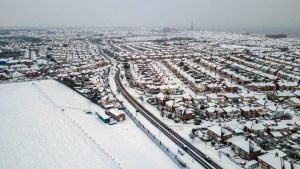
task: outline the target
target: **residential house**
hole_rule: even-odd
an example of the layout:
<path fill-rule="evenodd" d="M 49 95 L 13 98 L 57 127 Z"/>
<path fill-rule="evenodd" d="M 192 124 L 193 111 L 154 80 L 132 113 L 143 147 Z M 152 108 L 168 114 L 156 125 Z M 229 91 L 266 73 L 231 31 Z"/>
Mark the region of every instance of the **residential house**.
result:
<path fill-rule="evenodd" d="M 110 110 L 106 110 L 105 113 L 106 114 L 110 116 L 115 120 L 119 122 L 120 121 L 126 120 L 125 119 L 125 114 L 118 110 L 114 109 L 108 109 Z"/>
<path fill-rule="evenodd" d="M 23 74 L 16 71 L 17 72 L 13 72 L 12 77 L 14 80 L 19 80 L 23 78 Z"/>
<path fill-rule="evenodd" d="M 208 137 L 213 139 L 220 143 L 225 143 L 227 139 L 229 139 L 232 135 L 232 133 L 226 129 L 224 128 L 220 125 L 215 125 L 208 128 L 208 130 L 207 135 L 208 133 Z"/>
<path fill-rule="evenodd" d="M 226 84 L 226 90 L 225 88 L 226 92 L 235 93 L 237 92 L 238 88 L 238 86 L 233 84 Z"/>
<path fill-rule="evenodd" d="M 255 83 L 252 83 L 248 85 L 252 90 L 257 91 L 263 91 L 261 92 L 268 91 L 274 91 L 276 88 L 274 83 L 270 82 L 259 82 Z"/>
<path fill-rule="evenodd" d="M 101 104 L 104 108 L 109 109 L 107 108 L 112 108 L 116 105 L 113 104 L 116 102 L 116 98 L 111 95 L 106 95 L 102 97 L 100 101 Z"/>
<path fill-rule="evenodd" d="M 218 107 L 208 107 L 210 108 L 206 108 L 205 111 L 206 116 L 208 116 L 210 118 L 217 119 L 222 117 L 223 118 L 227 117 L 226 116 L 224 113 L 223 109 L 222 109 Z"/>
<path fill-rule="evenodd" d="M 225 102 L 224 101 L 224 99 L 223 95 L 219 94 L 208 94 L 206 95 L 207 97 L 208 102 L 221 103 Z"/>
<path fill-rule="evenodd" d="M 257 120 L 253 121 L 247 121 L 244 125 L 244 130 L 247 132 L 255 134 L 257 136 L 263 136 L 265 133 L 267 128 L 262 122 L 258 122 Z"/>
<path fill-rule="evenodd" d="M 236 136 L 229 139 L 228 140 L 229 143 L 231 143 L 231 147 L 235 154 L 243 158 L 243 159 L 250 160 L 257 159 L 257 156 L 261 154 L 261 149 L 254 141 L 243 136 Z"/>
<path fill-rule="evenodd" d="M 234 106 L 226 106 L 228 107 L 223 107 L 222 110 L 224 111 L 225 117 L 233 119 L 236 119 L 241 117 L 241 110 L 238 108 Z"/>
<path fill-rule="evenodd" d="M 241 101 L 244 102 L 250 102 L 254 100 L 256 100 L 256 99 L 253 93 L 249 92 L 245 93 L 241 93 L 240 95 L 241 97 Z"/>
<path fill-rule="evenodd" d="M 294 81 L 295 82 L 290 81 L 283 80 L 279 81 L 276 83 L 278 91 L 279 90 L 292 90 L 298 88 L 296 87 L 300 87 L 299 86 L 298 82 Z"/>
<path fill-rule="evenodd" d="M 254 107 L 250 105 L 251 106 L 245 106 L 240 108 L 241 112 L 241 116 L 245 117 L 246 118 L 255 118 L 259 116 L 260 114 L 258 113 L 262 111 L 262 108 L 260 107 Z"/>
<path fill-rule="evenodd" d="M 186 121 L 190 120 L 194 118 L 194 114 L 192 109 L 187 108 L 183 106 L 179 106 L 181 107 L 177 107 L 175 110 L 175 116 L 180 119 L 184 121 Z"/>
<path fill-rule="evenodd" d="M 292 97 L 294 98 L 290 98 L 288 101 L 288 105 L 291 107 L 296 108 L 294 109 L 299 109 L 300 107 L 300 98 Z"/>
<path fill-rule="evenodd" d="M 285 157 L 287 157 L 287 154 L 277 149 L 273 150 L 272 150 L 258 157 L 258 159 L 260 166 L 261 169 L 280 169 L 284 168 L 287 169 L 291 169 L 291 167 L 290 163 L 286 160 L 285 161 Z"/>
<path fill-rule="evenodd" d="M 224 96 L 225 100 L 231 103 L 237 103 L 241 101 L 240 99 L 240 95 L 239 95 L 235 93 L 225 93 Z"/>

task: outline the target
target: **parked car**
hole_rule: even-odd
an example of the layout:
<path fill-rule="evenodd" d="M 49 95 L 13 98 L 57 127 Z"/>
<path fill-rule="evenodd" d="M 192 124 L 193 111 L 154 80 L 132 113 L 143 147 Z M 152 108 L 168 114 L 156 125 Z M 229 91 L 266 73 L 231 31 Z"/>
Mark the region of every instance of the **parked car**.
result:
<path fill-rule="evenodd" d="M 201 127 L 200 130 L 207 130 L 209 129 L 205 127 Z"/>
<path fill-rule="evenodd" d="M 202 123 L 199 121 L 195 120 L 194 123 L 194 125 L 200 125 Z"/>
<path fill-rule="evenodd" d="M 239 123 L 241 124 L 245 124 L 246 122 L 246 120 L 240 120 Z"/>
<path fill-rule="evenodd" d="M 179 123 L 180 121 L 180 119 L 179 118 L 175 118 L 174 121 L 175 123 Z"/>
<path fill-rule="evenodd" d="M 168 113 L 166 117 L 170 119 L 174 119 L 172 114 L 170 112 L 169 115 Z"/>
<path fill-rule="evenodd" d="M 188 149 L 188 147 L 184 144 L 183 143 L 182 148 L 183 150 L 187 151 Z"/>

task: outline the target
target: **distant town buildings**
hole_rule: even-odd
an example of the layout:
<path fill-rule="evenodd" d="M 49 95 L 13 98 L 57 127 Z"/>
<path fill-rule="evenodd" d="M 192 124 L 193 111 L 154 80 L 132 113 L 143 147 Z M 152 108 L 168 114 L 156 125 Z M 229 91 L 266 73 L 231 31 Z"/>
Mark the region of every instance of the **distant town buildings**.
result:
<path fill-rule="evenodd" d="M 280 38 L 287 38 L 287 35 L 285 34 L 266 34 L 265 36 L 269 38 L 279 39 Z"/>

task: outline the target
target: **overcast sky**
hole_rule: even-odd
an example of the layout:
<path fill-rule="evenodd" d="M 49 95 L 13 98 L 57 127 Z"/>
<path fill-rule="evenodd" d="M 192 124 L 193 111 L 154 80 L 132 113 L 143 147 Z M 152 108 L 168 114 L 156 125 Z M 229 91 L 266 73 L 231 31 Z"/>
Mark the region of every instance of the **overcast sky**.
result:
<path fill-rule="evenodd" d="M 0 26 L 80 26 L 103 27 L 189 27 L 193 20 L 195 28 L 217 30 L 232 30 L 285 31 L 300 31 L 300 0 L 0 0 Z"/>

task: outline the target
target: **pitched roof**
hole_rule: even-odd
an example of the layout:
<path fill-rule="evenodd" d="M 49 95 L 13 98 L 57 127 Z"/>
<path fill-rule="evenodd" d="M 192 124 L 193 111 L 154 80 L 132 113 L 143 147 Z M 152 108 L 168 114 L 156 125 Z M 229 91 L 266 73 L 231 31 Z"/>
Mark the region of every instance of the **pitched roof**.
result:
<path fill-rule="evenodd" d="M 275 169 L 281 169 L 282 167 L 282 157 L 285 157 L 286 155 L 285 153 L 277 149 L 273 150 L 272 150 L 265 154 L 258 157 L 258 159 L 263 161 L 270 165 Z M 290 165 L 286 163 L 288 162 L 286 161 L 284 162 L 285 166 L 286 169 L 290 169 Z"/>
<path fill-rule="evenodd" d="M 214 126 L 208 128 L 208 130 L 209 130 L 216 134 L 220 137 L 229 135 L 233 134 L 231 132 L 218 125 L 214 125 Z"/>
<path fill-rule="evenodd" d="M 230 142 L 234 145 L 240 148 L 246 152 L 249 153 L 252 151 L 255 152 L 261 150 L 261 148 L 253 141 L 249 139 L 247 139 L 243 136 L 236 136 L 234 137 L 230 139 L 229 138 L 229 142 Z"/>

